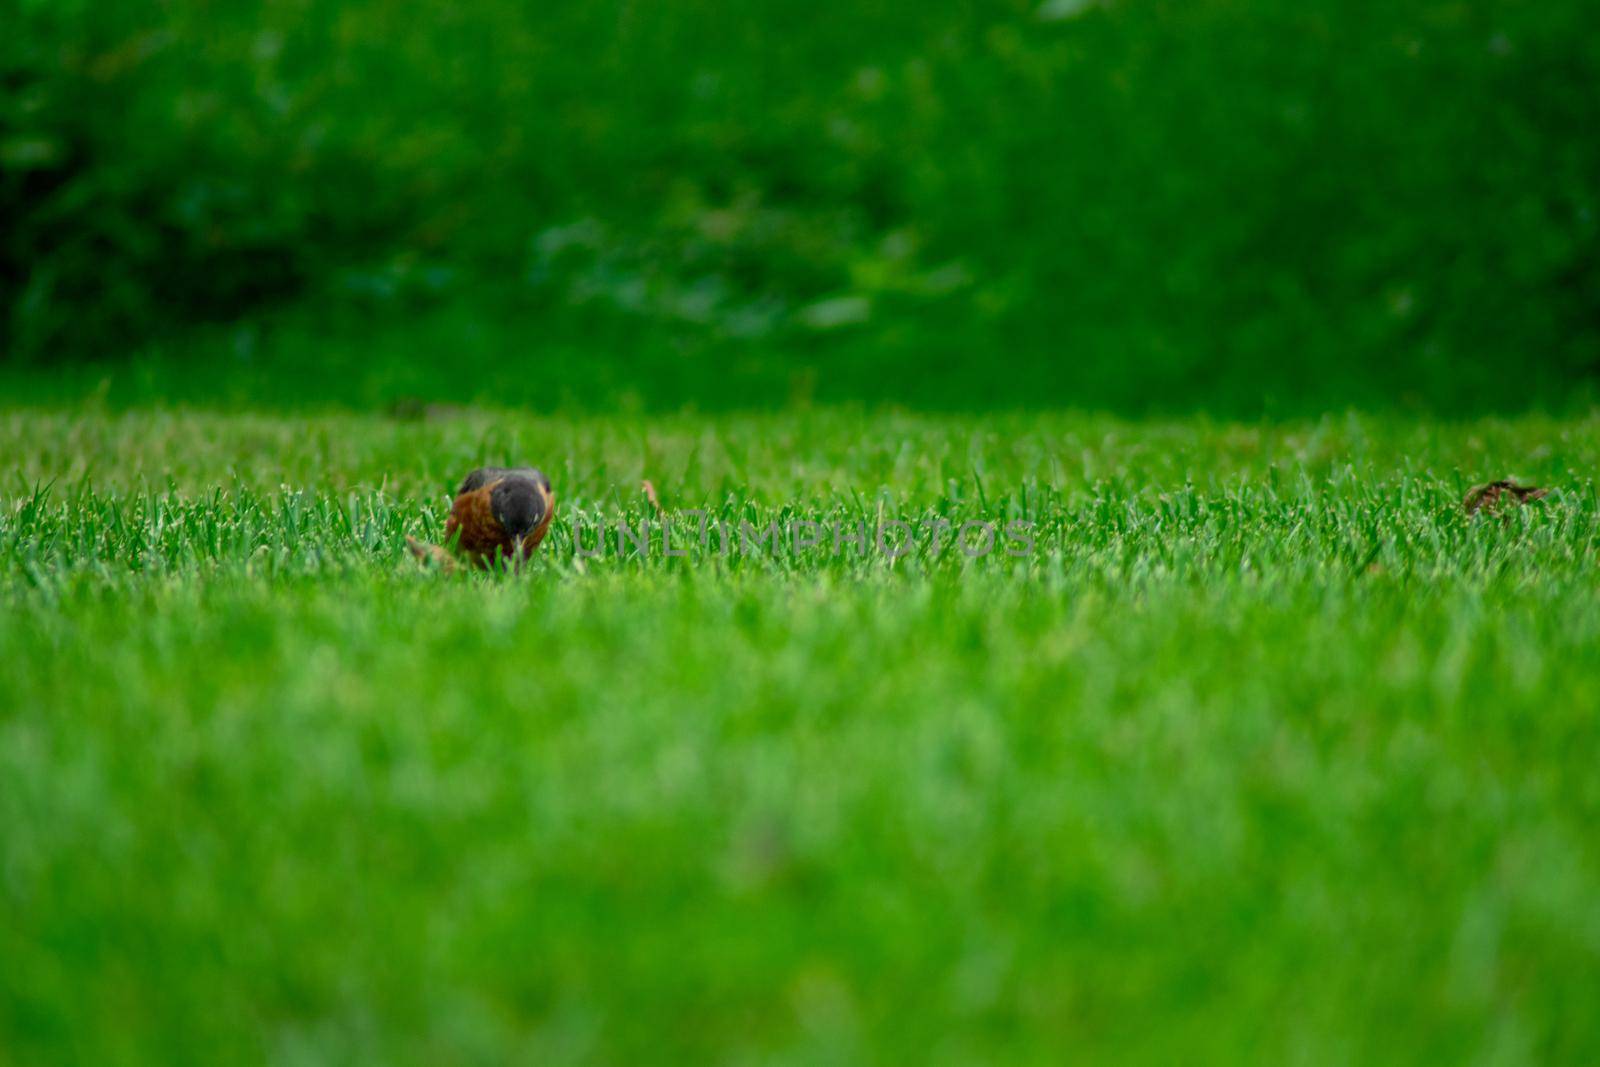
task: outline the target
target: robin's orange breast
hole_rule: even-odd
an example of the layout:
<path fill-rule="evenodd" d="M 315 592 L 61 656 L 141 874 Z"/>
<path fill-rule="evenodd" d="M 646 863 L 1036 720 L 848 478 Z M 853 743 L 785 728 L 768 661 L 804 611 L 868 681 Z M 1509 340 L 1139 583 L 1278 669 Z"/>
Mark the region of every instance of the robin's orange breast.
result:
<path fill-rule="evenodd" d="M 501 556 L 509 558 L 512 552 L 511 540 L 493 513 L 490 494 L 495 482 L 464 494 L 455 498 L 446 527 L 446 543 L 475 558 L 479 557 L 492 558 L 498 549 Z"/>

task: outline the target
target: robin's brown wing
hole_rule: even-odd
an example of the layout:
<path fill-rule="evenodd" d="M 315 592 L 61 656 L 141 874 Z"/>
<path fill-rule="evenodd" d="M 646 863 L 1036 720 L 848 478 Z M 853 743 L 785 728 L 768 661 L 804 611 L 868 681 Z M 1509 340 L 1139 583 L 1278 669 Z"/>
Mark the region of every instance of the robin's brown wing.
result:
<path fill-rule="evenodd" d="M 511 468 L 486 466 L 471 471 L 464 479 L 457 491 L 458 495 L 480 489 L 504 478 L 516 476 L 526 477 L 541 485 L 547 492 L 552 484 L 542 471 L 532 467 L 519 467 Z"/>
<path fill-rule="evenodd" d="M 457 490 L 457 497 L 485 487 L 504 476 L 506 469 L 497 467 L 480 467 L 469 472 L 463 480 Z"/>

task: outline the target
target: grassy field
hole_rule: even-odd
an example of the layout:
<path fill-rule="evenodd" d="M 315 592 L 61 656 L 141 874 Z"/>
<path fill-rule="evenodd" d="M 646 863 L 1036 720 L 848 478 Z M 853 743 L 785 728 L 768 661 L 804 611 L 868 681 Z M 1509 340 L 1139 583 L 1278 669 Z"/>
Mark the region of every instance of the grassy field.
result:
<path fill-rule="evenodd" d="M 1346 417 L 1270 426 L 1058 416 L 930 417 L 831 410 L 776 416 L 567 420 L 443 409 L 417 421 L 80 409 L 0 411 L 0 1061 L 19 1063 L 1007 1063 L 1580 1064 L 1600 1060 L 1600 589 L 1600 418 L 1431 423 Z M 669 514 L 701 508 L 723 523 L 1029 522 L 1034 541 L 1026 555 L 812 550 L 576 553 L 577 524 L 650 516 L 640 479 L 652 479 Z M 476 462 L 527 459 L 551 472 L 563 511 L 530 573 L 515 577 L 421 572 L 403 551 L 404 535 L 437 536 L 452 481 Z M 1500 520 L 1460 512 L 1469 484 L 1508 474 L 1556 488 L 1549 499 Z"/>

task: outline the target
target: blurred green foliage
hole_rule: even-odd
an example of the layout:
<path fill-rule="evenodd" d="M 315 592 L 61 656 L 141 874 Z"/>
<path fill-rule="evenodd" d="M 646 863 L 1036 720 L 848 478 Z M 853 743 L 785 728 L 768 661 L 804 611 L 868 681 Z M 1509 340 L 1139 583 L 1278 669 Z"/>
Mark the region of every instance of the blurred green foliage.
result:
<path fill-rule="evenodd" d="M 817 0 L 390 3 L 374 0 L 0 1 L 0 278 L 7 360 L 49 366 L 291 306 L 396 323 L 434 305 L 471 307 L 539 334 L 604 338 L 589 356 L 646 401 L 681 402 L 674 368 L 690 367 L 697 403 L 747 402 L 751 389 L 950 405 L 1066 403 L 1115 407 L 1299 408 L 1338 403 L 1422 403 L 1444 410 L 1549 402 L 1590 381 L 1600 361 L 1600 8 L 1589 0 L 1379 3 L 1374 0 L 1078 0 Z"/>

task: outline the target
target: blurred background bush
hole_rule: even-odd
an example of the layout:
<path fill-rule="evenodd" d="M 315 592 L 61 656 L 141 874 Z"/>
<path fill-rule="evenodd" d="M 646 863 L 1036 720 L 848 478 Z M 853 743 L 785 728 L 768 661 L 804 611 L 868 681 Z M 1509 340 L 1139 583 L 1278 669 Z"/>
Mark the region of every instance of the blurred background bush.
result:
<path fill-rule="evenodd" d="M 951 407 L 1057 405 L 1229 412 L 1398 404 L 1456 411 L 1556 403 L 1590 391 L 1600 365 L 1600 7 L 1591 0 L 1445 2 L 1356 0 L 783 0 L 391 3 L 387 0 L 0 0 L 0 299 L 6 362 L 40 375 L 161 360 L 190 369 L 185 382 L 248 381 L 264 389 L 321 388 L 355 402 L 484 393 L 593 405 L 716 406 L 841 399 Z"/>

